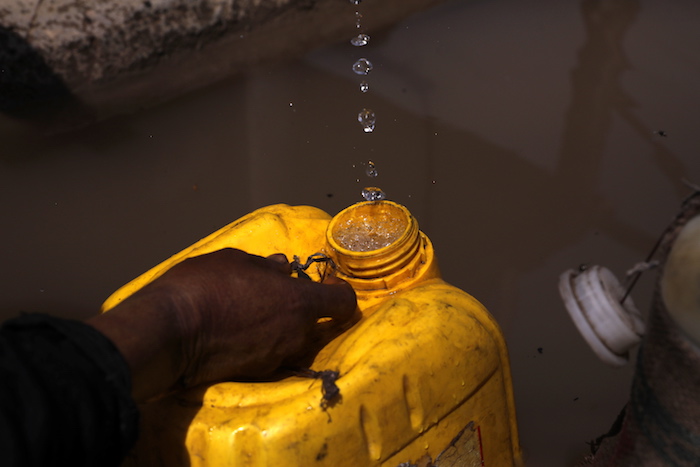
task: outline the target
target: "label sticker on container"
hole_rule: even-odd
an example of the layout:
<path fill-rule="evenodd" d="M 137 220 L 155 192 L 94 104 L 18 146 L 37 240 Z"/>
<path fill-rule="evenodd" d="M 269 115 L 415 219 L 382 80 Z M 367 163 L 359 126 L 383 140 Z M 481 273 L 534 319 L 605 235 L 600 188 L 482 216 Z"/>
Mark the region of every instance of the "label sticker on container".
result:
<path fill-rule="evenodd" d="M 445 449 L 436 457 L 435 461 L 431 461 L 430 455 L 426 455 L 415 463 L 407 462 L 399 464 L 399 467 L 481 467 L 485 466 L 483 455 L 483 451 L 480 426 L 475 426 L 474 422 L 472 421 L 454 437 Z"/>
<path fill-rule="evenodd" d="M 485 465 L 483 457 L 481 437 L 481 431 L 479 426 L 475 427 L 473 420 L 464 429 L 460 431 L 445 449 L 438 455 L 433 464 L 434 467 L 480 467 Z"/>

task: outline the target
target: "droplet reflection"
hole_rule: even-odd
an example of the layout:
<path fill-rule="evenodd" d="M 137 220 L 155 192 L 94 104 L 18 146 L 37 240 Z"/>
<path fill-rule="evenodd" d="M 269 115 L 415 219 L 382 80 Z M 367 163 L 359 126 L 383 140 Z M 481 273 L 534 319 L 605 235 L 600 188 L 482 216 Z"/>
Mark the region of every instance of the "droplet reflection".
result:
<path fill-rule="evenodd" d="M 370 39 L 370 36 L 366 34 L 358 34 L 358 35 L 352 38 L 350 42 L 354 46 L 359 47 L 364 46 L 368 44 Z"/>
<path fill-rule="evenodd" d="M 368 160 L 366 171 L 365 171 L 367 176 L 370 177 L 376 177 L 378 176 L 378 172 L 377 170 L 374 162 L 370 160 L 369 162 Z"/>
<path fill-rule="evenodd" d="M 370 109 L 365 108 L 360 111 L 358 115 L 358 121 L 362 126 L 365 133 L 369 133 L 374 131 L 376 122 L 376 116 L 374 112 Z"/>
<path fill-rule="evenodd" d="M 353 64 L 352 68 L 355 73 L 359 75 L 365 75 L 369 74 L 372 70 L 373 66 L 370 61 L 364 58 L 361 58 Z"/>
<path fill-rule="evenodd" d="M 365 187 L 362 191 L 363 198 L 367 201 L 377 201 L 381 200 L 386 199 L 386 195 L 380 188 L 376 187 Z"/>

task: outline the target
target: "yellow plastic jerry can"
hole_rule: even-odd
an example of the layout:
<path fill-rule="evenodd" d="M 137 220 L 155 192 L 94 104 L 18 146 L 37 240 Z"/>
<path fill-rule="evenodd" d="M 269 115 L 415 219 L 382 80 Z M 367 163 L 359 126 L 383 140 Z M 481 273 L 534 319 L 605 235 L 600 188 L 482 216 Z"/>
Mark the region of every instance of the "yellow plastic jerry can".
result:
<path fill-rule="evenodd" d="M 328 370 L 336 372 L 335 387 L 340 392 L 329 402 L 324 380 L 291 375 L 272 382 L 226 382 L 170 396 L 142 406 L 142 427 L 139 442 L 125 465 L 215 467 L 312 466 L 503 466 L 522 465 L 507 349 L 499 327 L 485 308 L 471 296 L 441 280 L 432 245 L 406 207 L 383 200 L 354 204 L 333 217 L 314 207 L 277 205 L 259 209 L 208 236 L 122 287 L 103 304 L 105 312 L 181 260 L 230 246 L 263 256 L 279 252 L 305 259 L 316 254 L 328 255 L 336 265 L 335 273 L 354 287 L 362 317 L 358 323 L 324 347 L 315 357 L 308 373 L 317 376 Z M 328 265 L 319 263 L 305 271 L 313 280 L 320 280 L 320 274 L 329 273 Z"/>

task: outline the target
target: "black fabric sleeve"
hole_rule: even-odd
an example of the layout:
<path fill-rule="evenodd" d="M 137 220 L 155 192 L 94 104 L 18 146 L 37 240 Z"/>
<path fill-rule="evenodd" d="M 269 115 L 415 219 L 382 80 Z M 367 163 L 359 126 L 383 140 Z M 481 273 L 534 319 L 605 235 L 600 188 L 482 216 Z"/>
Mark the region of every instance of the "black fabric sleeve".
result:
<path fill-rule="evenodd" d="M 112 342 L 92 327 L 82 322 L 35 314 L 27 314 L 7 321 L 0 328 L 0 463 L 4 466 L 45 466 L 60 465 L 83 466 L 118 466 L 135 441 L 138 428 L 138 409 L 131 396 L 131 381 L 128 365 Z"/>

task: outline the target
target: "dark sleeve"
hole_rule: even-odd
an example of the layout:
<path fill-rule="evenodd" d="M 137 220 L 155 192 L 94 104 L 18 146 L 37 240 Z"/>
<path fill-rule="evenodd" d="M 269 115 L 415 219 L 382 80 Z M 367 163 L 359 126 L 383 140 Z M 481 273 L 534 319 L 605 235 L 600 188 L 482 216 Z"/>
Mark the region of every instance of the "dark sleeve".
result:
<path fill-rule="evenodd" d="M 0 463 L 4 466 L 41 466 L 60 465 L 83 466 L 118 466 L 137 438 L 138 409 L 131 396 L 131 383 L 128 365 L 112 342 L 92 327 L 79 321 L 61 319 L 45 315 L 27 314 L 3 323 L 0 332 Z"/>

